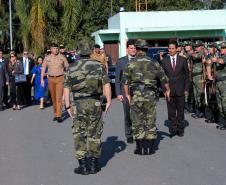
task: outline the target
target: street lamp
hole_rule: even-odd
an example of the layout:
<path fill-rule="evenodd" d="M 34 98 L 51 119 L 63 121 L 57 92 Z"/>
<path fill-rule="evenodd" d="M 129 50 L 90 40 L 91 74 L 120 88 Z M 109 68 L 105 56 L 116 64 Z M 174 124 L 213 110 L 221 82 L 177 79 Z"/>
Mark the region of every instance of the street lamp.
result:
<path fill-rule="evenodd" d="M 12 45 L 13 41 L 12 30 L 12 15 L 11 4 L 11 0 L 9 0 L 9 20 L 10 34 L 10 49 L 12 50 L 13 49 Z"/>

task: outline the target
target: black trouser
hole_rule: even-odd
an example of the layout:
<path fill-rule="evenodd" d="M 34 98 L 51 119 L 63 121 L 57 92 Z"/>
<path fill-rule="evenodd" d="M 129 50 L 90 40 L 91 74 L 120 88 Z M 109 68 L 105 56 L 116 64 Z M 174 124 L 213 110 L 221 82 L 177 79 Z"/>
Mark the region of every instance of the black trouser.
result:
<path fill-rule="evenodd" d="M 22 97 L 22 93 L 23 95 L 22 90 L 23 90 L 22 88 L 23 84 L 21 83 L 22 84 L 17 84 L 15 83 L 15 79 L 13 79 L 12 81 L 11 79 L 10 86 L 10 95 L 12 99 L 12 104 L 15 105 L 21 105 L 22 103 L 21 99 Z"/>
<path fill-rule="evenodd" d="M 4 94 L 3 101 L 5 105 L 8 105 L 8 85 L 5 85 L 4 88 Z"/>
<path fill-rule="evenodd" d="M 171 96 L 170 99 L 170 101 L 167 101 L 168 114 L 168 118 L 171 123 L 169 130 L 172 133 L 179 131 L 183 131 L 184 127 L 184 115 L 185 97 L 183 96 Z"/>
<path fill-rule="evenodd" d="M 4 86 L 2 87 L 0 87 L 0 107 L 3 107 L 3 103 L 4 95 Z"/>
<path fill-rule="evenodd" d="M 30 75 L 27 75 L 26 78 L 27 78 L 27 82 L 23 83 L 22 87 L 21 85 L 22 91 L 22 103 L 26 105 L 31 105 L 31 92 L 32 84 L 30 83 L 31 79 Z"/>
<path fill-rule="evenodd" d="M 126 138 L 128 138 L 133 137 L 132 132 L 132 124 L 130 118 L 130 106 L 127 98 L 124 96 L 123 106 L 124 112 L 124 116 L 125 130 L 125 134 Z"/>

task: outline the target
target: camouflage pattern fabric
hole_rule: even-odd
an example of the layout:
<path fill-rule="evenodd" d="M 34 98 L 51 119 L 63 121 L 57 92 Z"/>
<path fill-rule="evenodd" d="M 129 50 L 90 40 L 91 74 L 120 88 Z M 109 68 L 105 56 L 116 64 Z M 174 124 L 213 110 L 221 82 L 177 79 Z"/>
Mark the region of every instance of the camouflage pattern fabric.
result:
<path fill-rule="evenodd" d="M 224 117 L 226 120 L 226 55 L 223 56 L 224 62 L 224 64 L 217 64 L 217 83 L 216 87 L 217 91 L 217 100 L 221 117 Z"/>
<path fill-rule="evenodd" d="M 65 74 L 64 87 L 70 88 L 74 99 L 73 104 L 73 108 L 75 117 L 73 120 L 73 127 L 72 125 L 74 139 L 75 143 L 75 156 L 78 160 L 90 154 L 95 157 L 99 158 L 101 151 L 101 136 L 103 128 L 102 113 L 99 97 L 102 93 L 102 86 L 110 82 L 110 80 L 104 67 L 100 62 L 90 59 L 81 59 L 70 66 L 68 70 Z"/>
<path fill-rule="evenodd" d="M 168 79 L 159 63 L 150 59 L 146 56 L 140 56 L 138 53 L 138 57 L 127 65 L 123 74 L 123 78 L 122 83 L 128 85 L 129 85 L 130 91 L 132 98 L 130 108 L 130 112 L 132 124 L 134 139 L 156 139 L 157 137 L 155 121 L 156 121 L 156 101 L 155 92 L 157 89 L 156 83 L 156 78 L 158 78 L 164 83 L 168 83 Z"/>
<path fill-rule="evenodd" d="M 197 58 L 193 60 L 193 69 L 192 73 L 193 85 L 194 94 L 195 102 L 196 106 L 199 108 L 204 106 L 204 94 L 202 86 L 202 60 L 204 56 L 204 54 L 203 52 L 199 52 Z"/>

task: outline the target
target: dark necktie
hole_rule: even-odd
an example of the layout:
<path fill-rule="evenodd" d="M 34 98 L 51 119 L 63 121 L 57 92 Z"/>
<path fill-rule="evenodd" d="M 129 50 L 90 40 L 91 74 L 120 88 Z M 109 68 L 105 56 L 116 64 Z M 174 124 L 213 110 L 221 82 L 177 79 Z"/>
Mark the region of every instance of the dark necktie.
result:
<path fill-rule="evenodd" d="M 174 73 L 175 71 L 176 66 L 175 59 L 176 58 L 172 58 L 173 63 L 172 66 Z"/>

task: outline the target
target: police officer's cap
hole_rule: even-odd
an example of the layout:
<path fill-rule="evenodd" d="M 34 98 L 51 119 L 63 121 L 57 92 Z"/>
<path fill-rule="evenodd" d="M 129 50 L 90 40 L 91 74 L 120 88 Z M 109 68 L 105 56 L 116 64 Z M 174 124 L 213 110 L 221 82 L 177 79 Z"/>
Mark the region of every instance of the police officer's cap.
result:
<path fill-rule="evenodd" d="M 95 48 L 100 49 L 101 48 L 99 44 L 95 44 L 94 47 Z"/>
<path fill-rule="evenodd" d="M 59 47 L 58 44 L 54 43 L 51 43 L 50 47 L 57 47 L 58 48 Z"/>
<path fill-rule="evenodd" d="M 203 46 L 205 44 L 200 40 L 196 40 L 194 44 L 194 48 L 195 47 Z"/>
<path fill-rule="evenodd" d="M 146 40 L 140 39 L 139 39 L 135 42 L 135 46 L 138 48 L 147 49 L 149 48 L 149 45 Z"/>
<path fill-rule="evenodd" d="M 65 45 L 64 44 L 60 44 L 59 48 L 61 49 L 65 49 Z"/>
<path fill-rule="evenodd" d="M 182 42 L 178 42 L 178 47 L 184 47 L 184 43 Z"/>
<path fill-rule="evenodd" d="M 226 47 L 226 42 L 222 42 L 220 45 L 221 49 L 225 49 Z"/>
<path fill-rule="evenodd" d="M 78 51 L 80 55 L 85 56 L 90 55 L 92 50 L 92 48 L 90 42 L 88 40 L 84 39 L 85 40 L 80 40 L 78 44 Z"/>

